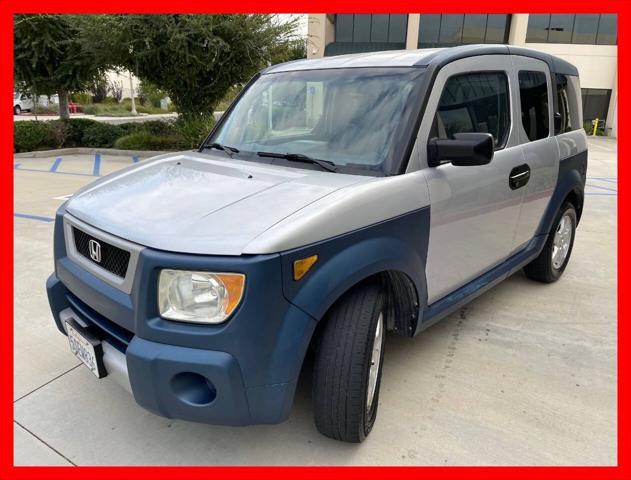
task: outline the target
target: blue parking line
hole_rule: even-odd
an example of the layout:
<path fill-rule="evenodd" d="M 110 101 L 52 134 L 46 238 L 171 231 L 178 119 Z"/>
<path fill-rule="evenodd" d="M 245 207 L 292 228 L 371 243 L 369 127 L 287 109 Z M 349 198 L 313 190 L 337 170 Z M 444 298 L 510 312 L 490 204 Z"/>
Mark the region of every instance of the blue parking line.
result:
<path fill-rule="evenodd" d="M 132 159 L 133 163 L 138 163 L 139 161 L 139 157 L 137 156 L 132 156 Z"/>
<path fill-rule="evenodd" d="M 101 155 L 98 153 L 95 154 L 93 172 L 93 176 L 100 176 Z"/>
<path fill-rule="evenodd" d="M 588 196 L 617 196 L 617 193 L 613 193 L 597 192 L 586 192 L 585 195 Z"/>
<path fill-rule="evenodd" d="M 16 213 L 14 213 L 14 217 L 19 218 L 34 220 L 49 223 L 54 221 L 54 218 L 35 215 Z"/>
<path fill-rule="evenodd" d="M 49 171 L 53 173 L 56 173 L 58 168 L 61 163 L 62 159 L 62 157 L 59 157 L 55 159 L 55 160 Z"/>
<path fill-rule="evenodd" d="M 15 165 L 14 163 L 14 168 L 17 169 L 19 168 L 21 164 L 20 163 L 16 163 Z"/>

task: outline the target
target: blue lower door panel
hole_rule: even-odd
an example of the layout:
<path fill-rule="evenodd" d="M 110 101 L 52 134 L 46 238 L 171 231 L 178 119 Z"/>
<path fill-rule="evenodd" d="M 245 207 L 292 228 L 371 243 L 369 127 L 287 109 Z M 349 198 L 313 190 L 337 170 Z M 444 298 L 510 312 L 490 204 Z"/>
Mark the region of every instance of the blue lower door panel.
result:
<path fill-rule="evenodd" d="M 126 353 L 128 371 L 133 394 L 137 403 L 148 410 L 167 417 L 207 423 L 233 425 L 244 425 L 252 423 L 240 370 L 237 362 L 233 356 L 225 352 L 209 351 L 156 343 L 136 337 L 130 343 Z"/>

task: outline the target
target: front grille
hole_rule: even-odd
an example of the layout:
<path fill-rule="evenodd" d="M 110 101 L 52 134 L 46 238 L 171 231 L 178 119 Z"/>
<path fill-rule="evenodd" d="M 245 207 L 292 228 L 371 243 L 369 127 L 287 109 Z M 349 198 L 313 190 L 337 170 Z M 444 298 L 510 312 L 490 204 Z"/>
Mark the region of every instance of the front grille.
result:
<path fill-rule="evenodd" d="M 73 227 L 73 233 L 75 246 L 78 252 L 93 263 L 118 276 L 124 278 L 126 274 L 130 258 L 130 252 L 112 245 L 100 239 L 91 236 L 75 227 Z M 90 254 L 90 241 L 92 240 L 98 243 L 100 251 L 100 261 L 95 261 Z"/>

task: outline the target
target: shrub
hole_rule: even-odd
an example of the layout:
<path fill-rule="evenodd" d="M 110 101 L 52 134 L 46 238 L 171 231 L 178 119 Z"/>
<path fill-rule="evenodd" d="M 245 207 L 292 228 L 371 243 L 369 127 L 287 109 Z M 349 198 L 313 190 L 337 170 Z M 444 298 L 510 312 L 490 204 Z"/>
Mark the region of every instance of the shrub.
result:
<path fill-rule="evenodd" d="M 178 147 L 178 142 L 176 138 L 172 137 L 157 136 L 145 131 L 139 131 L 119 138 L 114 144 L 115 148 L 129 150 L 176 150 Z"/>
<path fill-rule="evenodd" d="M 14 152 L 24 152 L 54 148 L 54 141 L 51 137 L 50 132 L 50 127 L 47 122 L 39 121 L 22 121 L 14 123 Z"/>
<path fill-rule="evenodd" d="M 91 103 L 92 103 L 92 98 L 89 94 L 85 93 L 75 93 L 71 95 L 71 100 L 76 103 L 82 105 L 87 105 Z"/>
<path fill-rule="evenodd" d="M 199 146 L 209 133 L 215 124 L 215 119 L 211 116 L 206 117 L 180 118 L 174 123 L 177 139 L 178 137 L 178 147 L 186 149 L 195 148 Z"/>
<path fill-rule="evenodd" d="M 52 124 L 56 122 L 66 123 L 68 129 L 66 135 L 65 141 L 62 146 L 65 147 L 78 147 L 83 146 L 83 136 L 86 129 L 99 124 L 95 120 L 87 119 L 73 119 L 69 120 L 61 120 L 50 122 Z"/>
<path fill-rule="evenodd" d="M 70 122 L 66 121 L 59 120 L 48 122 L 49 131 L 48 133 L 54 144 L 56 148 L 60 148 L 66 145 L 68 137 L 71 131 Z"/>
<path fill-rule="evenodd" d="M 105 123 L 94 122 L 95 124 L 85 128 L 81 141 L 83 146 L 96 147 L 111 148 L 119 137 L 121 133 L 118 126 Z"/>

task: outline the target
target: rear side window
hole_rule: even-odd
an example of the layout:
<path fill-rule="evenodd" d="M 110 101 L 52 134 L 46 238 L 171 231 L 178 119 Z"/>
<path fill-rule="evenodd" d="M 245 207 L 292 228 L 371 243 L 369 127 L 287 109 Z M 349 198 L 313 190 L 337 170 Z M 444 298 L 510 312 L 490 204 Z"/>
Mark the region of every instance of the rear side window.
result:
<path fill-rule="evenodd" d="M 578 101 L 580 96 L 574 81 L 571 77 L 564 75 L 556 74 L 556 90 L 558 109 L 560 116 L 560 124 L 558 129 L 555 129 L 555 134 L 565 133 L 571 131 L 581 128 L 580 109 Z"/>
<path fill-rule="evenodd" d="M 510 117 L 508 83 L 506 75 L 501 72 L 485 72 L 459 75 L 449 78 L 441 95 L 430 137 L 445 139 L 453 139 L 455 133 L 479 132 L 492 134 L 496 148 L 500 148 L 505 144 L 510 126 Z"/>
<path fill-rule="evenodd" d="M 518 75 L 520 92 L 521 106 L 521 114 L 523 127 L 530 141 L 536 140 L 548 137 L 549 133 L 549 118 L 548 91 L 546 77 L 543 72 L 533 71 L 520 71 Z"/>

